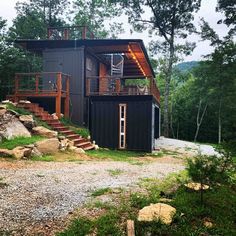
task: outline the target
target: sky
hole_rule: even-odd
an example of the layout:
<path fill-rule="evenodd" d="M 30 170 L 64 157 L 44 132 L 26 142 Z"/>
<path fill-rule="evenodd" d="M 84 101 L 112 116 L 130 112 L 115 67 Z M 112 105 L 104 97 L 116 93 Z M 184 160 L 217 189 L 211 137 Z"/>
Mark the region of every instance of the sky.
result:
<path fill-rule="evenodd" d="M 218 25 L 216 22 L 220 19 L 222 15 L 220 13 L 216 13 L 215 10 L 217 0 L 202 0 L 202 4 L 200 9 L 195 16 L 194 23 L 198 28 L 200 18 L 204 18 L 214 29 L 220 36 L 224 36 L 227 32 L 227 27 L 223 25 Z M 188 37 L 188 41 L 192 41 L 197 43 L 197 46 L 191 55 L 184 58 L 184 61 L 201 60 L 203 55 L 211 53 L 213 49 L 209 46 L 209 42 L 207 41 L 202 42 L 198 35 L 191 35 Z M 11 26 L 13 20 L 16 16 L 15 6 L 16 2 L 24 0 L 0 0 L 0 16 L 8 21 L 8 26 Z M 143 40 L 146 46 L 148 46 L 148 42 L 151 40 L 146 32 L 140 33 L 136 33 L 130 34 L 130 28 L 128 24 L 127 20 L 124 15 L 121 20 L 124 22 L 125 33 L 120 35 L 119 38 L 139 38 Z M 145 15 L 143 17 L 145 20 Z"/>

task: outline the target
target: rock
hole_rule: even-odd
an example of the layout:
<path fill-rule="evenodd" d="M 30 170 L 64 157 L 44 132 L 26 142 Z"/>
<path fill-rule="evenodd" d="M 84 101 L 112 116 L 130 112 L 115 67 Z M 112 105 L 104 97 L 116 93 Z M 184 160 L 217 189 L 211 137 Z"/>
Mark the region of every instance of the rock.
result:
<path fill-rule="evenodd" d="M 33 149 L 34 148 L 34 144 L 29 144 L 24 146 L 25 148 L 29 148 Z"/>
<path fill-rule="evenodd" d="M 31 152 L 31 157 L 41 157 L 42 155 L 42 153 L 35 147 L 34 147 Z"/>
<path fill-rule="evenodd" d="M 29 148 L 27 148 L 19 146 L 20 147 L 17 147 L 12 150 L 13 156 L 17 159 L 23 159 L 24 157 L 29 158 L 31 154 L 31 149 Z"/>
<path fill-rule="evenodd" d="M 70 145 L 68 149 L 70 151 L 74 151 L 78 148 L 72 145 Z"/>
<path fill-rule="evenodd" d="M 22 104 L 23 103 L 27 104 L 32 103 L 30 101 L 26 100 L 21 100 L 18 102 Z"/>
<path fill-rule="evenodd" d="M 58 136 L 58 138 L 60 141 L 66 139 L 66 137 L 64 136 Z"/>
<path fill-rule="evenodd" d="M 30 129 L 31 129 L 36 126 L 35 122 L 32 115 L 21 115 L 19 118 L 19 119 L 24 125 L 26 127 Z"/>
<path fill-rule="evenodd" d="M 7 109 L 7 105 L 5 104 L 0 104 L 0 111 L 2 109 L 6 110 Z"/>
<path fill-rule="evenodd" d="M 13 154 L 12 150 L 4 149 L 0 149 L 0 157 L 9 157 L 13 156 Z"/>
<path fill-rule="evenodd" d="M 214 225 L 212 222 L 212 220 L 208 218 L 204 218 L 203 221 L 203 225 L 208 228 L 212 228 Z"/>
<path fill-rule="evenodd" d="M 34 133 L 48 138 L 52 138 L 57 137 L 58 133 L 55 131 L 50 130 L 42 126 L 36 126 L 38 127 L 34 127 L 32 130 Z"/>
<path fill-rule="evenodd" d="M 81 148 L 76 148 L 74 151 L 75 153 L 80 154 L 84 154 L 86 152 Z"/>
<path fill-rule="evenodd" d="M 54 114 L 51 114 L 53 118 L 54 119 L 58 119 L 58 115 L 57 117 L 56 113 L 52 113 Z M 64 114 L 61 113 L 61 118 L 64 117 Z"/>
<path fill-rule="evenodd" d="M 31 137 L 31 135 L 29 131 L 26 128 L 11 112 L 7 111 L 4 115 L 0 116 L 0 136 L 6 139 L 10 139 L 21 136 L 22 137 Z"/>
<path fill-rule="evenodd" d="M 4 100 L 0 103 L 4 104 L 11 103 L 11 101 L 9 100 Z"/>
<path fill-rule="evenodd" d="M 66 148 L 64 149 L 68 148 L 69 144 L 69 140 L 65 138 L 66 139 L 61 140 L 60 143 L 60 148 Z"/>
<path fill-rule="evenodd" d="M 160 198 L 159 201 L 164 203 L 168 203 L 174 201 L 172 199 L 164 198 Z"/>
<path fill-rule="evenodd" d="M 186 187 L 189 189 L 197 191 L 201 190 L 201 184 L 200 183 L 192 182 L 191 183 L 185 184 L 185 188 Z M 210 189 L 209 188 L 209 186 L 204 184 L 202 186 L 203 191 L 204 190 Z"/>
<path fill-rule="evenodd" d="M 99 146 L 98 145 L 94 145 L 94 149 L 97 150 L 99 149 Z"/>
<path fill-rule="evenodd" d="M 2 116 L 8 111 L 6 109 L 0 109 L 0 116 Z"/>
<path fill-rule="evenodd" d="M 43 154 L 52 154 L 58 152 L 60 143 L 58 139 L 56 138 L 51 138 L 49 139 L 48 139 L 36 142 L 35 145 L 37 147 L 38 151 L 42 153 Z"/>
<path fill-rule="evenodd" d="M 156 204 L 152 204 L 149 206 L 147 206 L 140 210 L 138 214 L 138 221 L 146 221 L 151 222 L 149 221 L 159 220 L 163 222 L 165 224 L 171 224 L 172 220 L 173 217 L 176 212 L 176 209 L 173 207 L 169 205 L 162 203 L 158 203 Z"/>

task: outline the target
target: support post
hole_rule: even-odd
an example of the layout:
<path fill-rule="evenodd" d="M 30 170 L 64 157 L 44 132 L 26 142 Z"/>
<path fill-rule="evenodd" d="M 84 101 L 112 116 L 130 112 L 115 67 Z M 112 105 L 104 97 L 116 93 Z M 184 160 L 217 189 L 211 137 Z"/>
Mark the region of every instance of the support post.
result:
<path fill-rule="evenodd" d="M 135 232 L 134 221 L 132 220 L 127 220 L 127 236 L 135 236 Z"/>
<path fill-rule="evenodd" d="M 56 104 L 56 114 L 59 119 L 60 119 L 61 115 L 61 96 L 62 82 L 61 84 L 62 80 L 61 82 L 62 78 L 62 74 L 61 73 L 57 73 L 57 89 Z"/>
<path fill-rule="evenodd" d="M 82 31 L 82 39 L 86 39 L 87 27 L 85 26 L 83 26 Z"/>
<path fill-rule="evenodd" d="M 116 86 L 115 90 L 117 94 L 119 94 L 121 89 L 121 83 L 120 79 L 116 79 Z"/>
<path fill-rule="evenodd" d="M 69 30 L 70 29 L 66 28 L 64 30 L 64 39 L 67 40 L 69 39 Z"/>
<path fill-rule="evenodd" d="M 36 74 L 35 85 L 35 91 L 37 95 L 39 92 L 39 74 Z"/>
<path fill-rule="evenodd" d="M 14 102 L 18 102 L 18 96 L 17 98 L 19 87 L 19 75 L 16 74 L 15 77 L 15 89 Z"/>
<path fill-rule="evenodd" d="M 88 78 L 86 78 L 86 96 L 89 96 L 90 94 L 90 79 Z"/>
<path fill-rule="evenodd" d="M 66 95 L 64 103 L 64 116 L 67 118 L 69 118 L 69 95 L 70 97 L 69 90 L 69 76 L 66 76 Z"/>

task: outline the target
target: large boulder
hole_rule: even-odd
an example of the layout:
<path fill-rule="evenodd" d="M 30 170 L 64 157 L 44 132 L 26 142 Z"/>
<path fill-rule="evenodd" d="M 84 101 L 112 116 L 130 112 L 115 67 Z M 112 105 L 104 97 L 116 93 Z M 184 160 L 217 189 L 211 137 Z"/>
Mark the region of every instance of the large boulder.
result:
<path fill-rule="evenodd" d="M 32 115 L 21 115 L 19 118 L 19 119 L 24 125 L 26 127 L 29 129 L 31 129 L 36 126 L 35 122 Z"/>
<path fill-rule="evenodd" d="M 45 154 L 52 154 L 58 152 L 60 143 L 58 139 L 56 138 L 49 138 L 51 139 L 47 139 L 40 141 L 36 142 L 35 145 L 40 153 Z"/>
<path fill-rule="evenodd" d="M 16 159 L 20 159 L 29 158 L 31 154 L 32 149 L 31 148 L 27 148 L 19 146 L 19 147 L 14 148 L 12 151 L 13 155 Z"/>
<path fill-rule="evenodd" d="M 8 111 L 7 111 L 3 113 L 5 114 L 0 115 L 0 136 L 3 138 L 8 139 L 12 139 L 12 138 L 21 136 L 22 137 L 31 137 L 31 135 L 29 131 L 26 128 L 15 116 L 15 115 Z"/>
<path fill-rule="evenodd" d="M 191 182 L 186 184 L 185 183 L 185 187 L 191 190 L 198 191 L 200 191 L 202 188 L 202 190 L 206 190 L 209 189 L 209 185 L 207 185 L 195 182 Z"/>
<path fill-rule="evenodd" d="M 162 203 L 158 203 L 156 204 L 152 204 L 149 206 L 147 206 L 140 210 L 138 214 L 138 221 L 145 221 L 149 222 L 152 221 L 159 220 L 165 224 L 171 224 L 172 220 L 173 217 L 176 212 L 176 209 L 173 207 L 167 204 Z"/>
<path fill-rule="evenodd" d="M 9 157 L 13 156 L 13 154 L 12 150 L 4 149 L 0 149 L 0 157 Z"/>
<path fill-rule="evenodd" d="M 43 136 L 48 138 L 52 138 L 57 137 L 58 133 L 55 131 L 53 131 L 42 126 L 36 126 L 38 127 L 34 127 L 32 130 L 35 134 Z"/>

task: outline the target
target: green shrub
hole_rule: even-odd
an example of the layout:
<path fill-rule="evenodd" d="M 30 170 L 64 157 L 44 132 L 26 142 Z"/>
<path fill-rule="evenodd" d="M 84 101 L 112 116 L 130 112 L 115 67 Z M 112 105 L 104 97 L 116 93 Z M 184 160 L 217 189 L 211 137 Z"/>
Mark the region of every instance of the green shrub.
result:
<path fill-rule="evenodd" d="M 91 195 L 95 197 L 98 196 L 104 195 L 104 194 L 109 192 L 111 189 L 107 187 L 108 188 L 101 188 L 94 191 L 93 191 Z"/>

